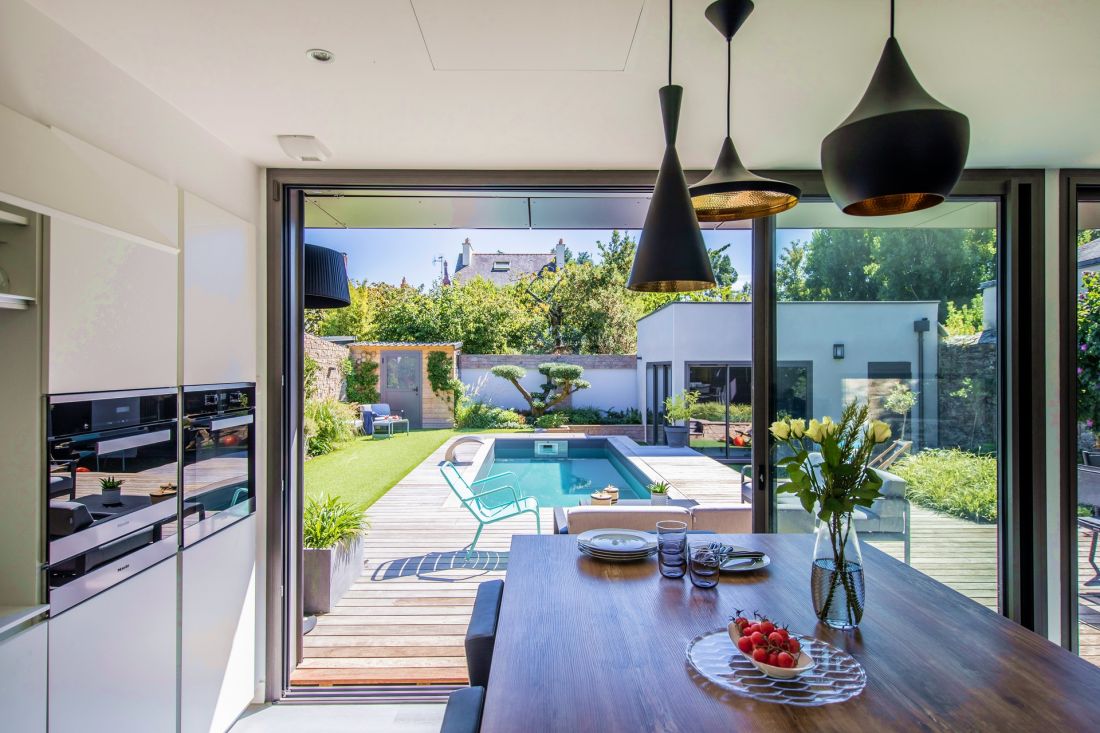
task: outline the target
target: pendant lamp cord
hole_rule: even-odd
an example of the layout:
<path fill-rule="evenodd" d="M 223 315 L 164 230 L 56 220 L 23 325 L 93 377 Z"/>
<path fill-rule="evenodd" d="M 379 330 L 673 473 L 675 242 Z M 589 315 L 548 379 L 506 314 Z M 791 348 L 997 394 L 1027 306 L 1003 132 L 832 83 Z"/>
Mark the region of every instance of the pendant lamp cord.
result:
<path fill-rule="evenodd" d="M 669 16 L 668 67 L 668 85 L 672 86 L 672 59 L 673 37 L 673 0 L 669 0 Z"/>
<path fill-rule="evenodd" d="M 726 128 L 727 138 L 731 137 L 731 84 L 732 86 L 731 77 L 732 60 L 731 49 L 731 40 L 727 38 L 727 71 L 726 120 Z"/>
<path fill-rule="evenodd" d="M 895 0 L 890 0 L 890 38 L 894 38 L 895 34 Z"/>

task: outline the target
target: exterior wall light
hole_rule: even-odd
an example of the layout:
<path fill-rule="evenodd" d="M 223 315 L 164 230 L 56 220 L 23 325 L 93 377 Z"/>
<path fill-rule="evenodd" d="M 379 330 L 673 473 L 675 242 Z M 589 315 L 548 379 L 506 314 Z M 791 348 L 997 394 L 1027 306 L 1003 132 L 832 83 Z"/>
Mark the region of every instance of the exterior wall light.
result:
<path fill-rule="evenodd" d="M 833 358 L 837 360 L 841 360 L 845 358 L 845 345 L 841 343 L 833 344 Z"/>

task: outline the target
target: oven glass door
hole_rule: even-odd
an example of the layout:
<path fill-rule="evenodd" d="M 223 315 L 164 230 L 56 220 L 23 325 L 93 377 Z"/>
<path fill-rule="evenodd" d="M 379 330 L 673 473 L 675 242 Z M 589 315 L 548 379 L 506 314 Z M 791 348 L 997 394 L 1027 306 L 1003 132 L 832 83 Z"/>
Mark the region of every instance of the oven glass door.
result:
<path fill-rule="evenodd" d="M 183 544 L 187 546 L 253 513 L 255 508 L 253 444 L 254 436 L 254 413 L 248 411 L 185 421 L 184 440 L 183 502 L 184 512 Z"/>
<path fill-rule="evenodd" d="M 59 612 L 174 553 L 178 545 L 178 472 L 176 422 L 172 421 L 86 434 L 49 441 L 49 455 L 47 532 L 49 537 L 49 580 L 52 612 Z"/>

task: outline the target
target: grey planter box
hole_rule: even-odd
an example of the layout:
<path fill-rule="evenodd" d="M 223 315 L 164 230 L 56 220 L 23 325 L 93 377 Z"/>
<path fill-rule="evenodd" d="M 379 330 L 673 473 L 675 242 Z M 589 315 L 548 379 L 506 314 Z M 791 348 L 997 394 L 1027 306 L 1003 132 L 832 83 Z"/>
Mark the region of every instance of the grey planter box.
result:
<path fill-rule="evenodd" d="M 303 553 L 303 599 L 304 611 L 307 615 L 330 612 L 363 571 L 364 540 L 360 537 L 346 547 L 342 545 L 329 549 L 316 549 L 304 548 Z"/>
<path fill-rule="evenodd" d="M 672 448 L 682 448 L 688 446 L 689 430 L 688 426 L 675 426 L 667 425 L 664 429 L 666 441 L 667 445 Z"/>

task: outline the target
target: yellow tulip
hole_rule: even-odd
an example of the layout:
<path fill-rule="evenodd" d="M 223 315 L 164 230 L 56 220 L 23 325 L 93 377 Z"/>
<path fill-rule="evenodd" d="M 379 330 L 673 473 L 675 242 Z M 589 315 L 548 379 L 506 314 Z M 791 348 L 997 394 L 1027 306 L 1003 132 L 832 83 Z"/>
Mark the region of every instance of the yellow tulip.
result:
<path fill-rule="evenodd" d="M 811 419 L 809 424 L 805 431 L 805 435 L 815 442 L 820 442 L 824 434 L 822 424 L 815 419 Z"/>
<path fill-rule="evenodd" d="M 795 438 L 802 438 L 806 428 L 806 422 L 802 419 L 790 420 L 791 435 Z"/>
<path fill-rule="evenodd" d="M 786 440 L 790 436 L 791 430 L 790 426 L 784 421 L 775 421 L 770 427 L 770 431 L 774 436 L 780 440 Z"/>
<path fill-rule="evenodd" d="M 873 440 L 877 443 L 884 443 L 891 437 L 892 433 L 890 426 L 882 421 L 877 420 L 872 422 L 871 429 Z"/>

